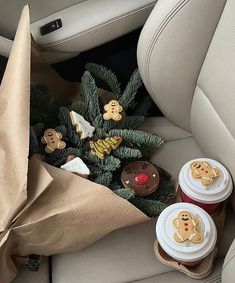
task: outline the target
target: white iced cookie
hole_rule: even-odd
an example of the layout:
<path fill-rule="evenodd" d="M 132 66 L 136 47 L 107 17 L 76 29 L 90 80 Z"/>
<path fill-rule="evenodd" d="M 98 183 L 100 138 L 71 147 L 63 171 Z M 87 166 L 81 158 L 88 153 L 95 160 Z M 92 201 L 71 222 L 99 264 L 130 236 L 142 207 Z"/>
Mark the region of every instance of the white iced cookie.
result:
<path fill-rule="evenodd" d="M 88 137 L 92 137 L 95 130 L 95 128 L 87 121 L 79 114 L 73 111 L 71 111 L 70 114 L 71 121 L 74 126 L 76 127 L 76 131 L 77 133 L 81 133 L 80 139 L 85 139 Z"/>
<path fill-rule="evenodd" d="M 86 177 L 90 174 L 90 170 L 89 169 L 83 161 L 79 157 L 75 157 L 73 158 L 68 158 L 68 160 L 65 164 L 61 166 L 61 169 L 63 169 L 67 171 L 71 172 L 82 177 L 88 178 Z"/>

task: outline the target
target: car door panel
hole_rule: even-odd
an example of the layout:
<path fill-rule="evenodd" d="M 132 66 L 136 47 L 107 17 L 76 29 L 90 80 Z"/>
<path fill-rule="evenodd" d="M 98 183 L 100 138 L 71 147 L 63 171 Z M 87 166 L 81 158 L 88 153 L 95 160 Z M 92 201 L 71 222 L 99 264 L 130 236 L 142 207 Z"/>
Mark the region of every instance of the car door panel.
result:
<path fill-rule="evenodd" d="M 49 1 L 44 0 L 42 1 L 32 0 L 29 1 L 31 9 L 31 30 L 35 40 L 43 47 L 44 52 L 44 56 L 48 62 L 52 63 L 67 59 L 75 56 L 81 52 L 91 49 L 128 33 L 140 27 L 144 24 L 156 2 L 156 0 L 99 0 L 73 0 L 67 1 L 63 0 Z M 0 0 L 0 5 L 5 8 L 0 10 L 0 34 L 9 38 L 13 37 L 16 24 L 21 8 L 28 1 L 20 0 L 11 0 L 6 4 L 1 3 L 4 0 Z M 62 23 L 62 27 L 45 35 L 41 35 L 41 27 L 60 18 Z M 9 18 L 4 15 L 3 10 L 9 13 Z M 0 55 L 2 49 L 0 44 Z"/>

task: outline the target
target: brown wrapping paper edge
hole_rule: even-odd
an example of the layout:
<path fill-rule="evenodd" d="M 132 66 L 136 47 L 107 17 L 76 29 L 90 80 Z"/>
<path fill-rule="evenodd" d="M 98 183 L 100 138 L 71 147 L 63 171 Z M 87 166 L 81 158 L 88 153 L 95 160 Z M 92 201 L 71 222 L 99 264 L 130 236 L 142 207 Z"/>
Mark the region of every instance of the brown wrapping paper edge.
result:
<path fill-rule="evenodd" d="M 16 213 L 23 205 L 27 198 L 27 193 L 26 189 L 27 185 L 28 156 L 29 140 L 29 97 L 30 75 L 30 32 L 29 7 L 25 6 L 22 13 L 15 38 L 0 89 L 0 111 L 1 115 L 0 120 L 0 158 L 1 162 L 0 173 L 0 213 L 1 217 L 0 222 L 0 232 L 5 230 Z"/>
<path fill-rule="evenodd" d="M 149 219 L 147 216 L 127 201 L 114 194 L 111 190 L 105 187 L 94 183 L 90 181 L 58 168 L 54 167 L 42 162 L 34 157 L 30 162 L 29 171 L 33 170 L 37 167 L 43 166 L 45 170 L 41 170 L 40 179 L 46 179 L 47 187 L 17 219 L 10 229 L 0 235 L 0 271 L 1 277 L 0 282 L 7 283 L 15 277 L 17 273 L 13 260 L 14 256 L 22 257 L 31 254 L 38 254 L 47 256 L 65 252 L 73 252 L 81 249 L 100 239 L 109 233 L 118 229 L 124 227 L 145 221 Z M 34 185 L 32 180 L 28 181 L 28 189 L 31 190 L 30 185 Z M 34 175 L 30 171 L 29 178 L 34 178 Z M 51 176 L 52 181 L 48 183 L 48 176 Z"/>
<path fill-rule="evenodd" d="M 17 272 L 13 257 L 23 257 L 31 254 L 50 255 L 66 252 L 75 252 L 98 240 L 114 230 L 148 220 L 147 216 L 129 202 L 119 197 L 107 188 L 60 169 L 51 166 L 34 157 L 28 163 L 29 135 L 29 114 L 30 60 L 30 32 L 29 9 L 27 5 L 23 11 L 0 91 L 0 109 L 1 113 L 0 152 L 1 163 L 0 178 L 0 211 L 1 215 L 0 226 L 0 283 L 10 282 L 16 276 Z M 38 62 L 33 65 L 32 83 L 42 83 L 47 84 L 52 93 L 65 97 L 73 90 L 75 96 L 79 88 L 79 84 L 72 84 L 63 80 L 45 64 L 40 62 L 40 51 L 37 55 Z M 57 88 L 61 92 L 56 93 Z"/>

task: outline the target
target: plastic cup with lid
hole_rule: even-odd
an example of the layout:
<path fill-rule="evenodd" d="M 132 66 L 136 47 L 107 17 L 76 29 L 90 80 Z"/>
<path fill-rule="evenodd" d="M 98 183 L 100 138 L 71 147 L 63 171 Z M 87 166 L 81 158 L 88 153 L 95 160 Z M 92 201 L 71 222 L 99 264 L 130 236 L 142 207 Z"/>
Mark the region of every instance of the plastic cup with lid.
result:
<path fill-rule="evenodd" d="M 220 163 L 212 159 L 204 158 L 197 158 L 199 159 L 192 160 L 186 163 L 182 168 L 179 175 L 179 187 L 181 190 L 181 197 L 182 201 L 195 204 L 199 206 L 211 214 L 217 210 L 221 203 L 229 197 L 233 189 L 232 179 L 227 169 Z M 210 185 L 205 185 L 202 183 L 200 178 L 195 179 L 192 175 L 190 165 L 194 162 L 203 162 L 207 164 L 212 168 L 216 168 L 219 169 L 219 176 L 213 179 Z M 200 174 L 200 170 L 204 170 L 204 168 L 197 168 Z"/>
<path fill-rule="evenodd" d="M 212 252 L 215 247 L 217 239 L 217 231 L 213 220 L 210 215 L 198 206 L 188 203 L 176 203 L 169 206 L 162 212 L 158 218 L 156 226 L 156 235 L 159 245 L 167 254 L 180 263 L 191 266 L 199 264 L 200 262 Z M 183 228 L 188 229 L 186 235 L 181 235 Z M 199 233 L 200 237 L 199 236 L 200 241 L 195 241 L 196 233 Z M 179 239 L 179 242 L 174 238 L 175 233 Z M 182 212 L 184 216 L 182 218 Z"/>

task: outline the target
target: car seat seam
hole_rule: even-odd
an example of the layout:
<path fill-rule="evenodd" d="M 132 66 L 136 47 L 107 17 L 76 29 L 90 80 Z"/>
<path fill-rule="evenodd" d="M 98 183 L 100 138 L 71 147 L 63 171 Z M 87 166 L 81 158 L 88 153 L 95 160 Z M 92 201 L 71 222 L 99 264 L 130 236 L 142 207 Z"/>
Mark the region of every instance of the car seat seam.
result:
<path fill-rule="evenodd" d="M 150 7 L 155 5 L 155 3 L 154 1 L 149 4 L 133 9 L 130 11 L 121 15 L 112 17 L 114 18 L 105 21 L 81 32 L 75 34 L 67 37 L 62 40 L 59 40 L 52 43 L 43 45 L 44 48 L 49 48 L 54 47 L 67 42 L 78 37 L 83 36 L 89 33 L 97 30 L 105 26 L 107 26 L 113 23 L 124 19 L 131 15 L 138 13 Z"/>

